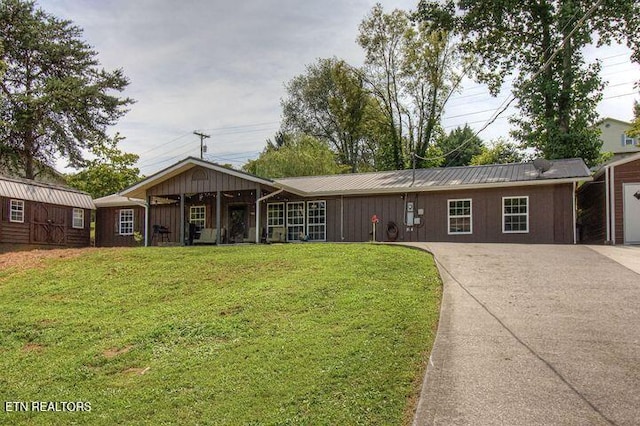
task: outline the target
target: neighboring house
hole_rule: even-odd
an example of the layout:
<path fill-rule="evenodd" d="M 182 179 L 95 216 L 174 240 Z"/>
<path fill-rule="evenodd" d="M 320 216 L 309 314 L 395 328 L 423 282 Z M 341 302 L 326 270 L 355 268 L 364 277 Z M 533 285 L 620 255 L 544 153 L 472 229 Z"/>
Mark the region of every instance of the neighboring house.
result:
<path fill-rule="evenodd" d="M 640 244 L 640 152 L 604 164 L 595 174 L 593 182 L 588 182 L 581 186 L 578 191 L 579 222 L 581 226 L 581 241 L 586 243 L 627 244 Z"/>
<path fill-rule="evenodd" d="M 614 154 L 614 158 L 618 159 L 630 153 L 640 152 L 640 146 L 638 138 L 630 137 L 627 133 L 631 127 L 631 123 L 607 117 L 600 121 L 598 126 L 601 131 L 601 135 L 600 137 L 603 142 L 601 152 L 610 152 Z"/>
<path fill-rule="evenodd" d="M 17 179 L 0 176 L 0 251 L 7 251 L 34 248 L 85 247 L 90 245 L 90 224 L 91 212 L 95 207 L 89 194 L 74 189 L 23 179 Z"/>
<path fill-rule="evenodd" d="M 554 160 L 546 172 L 538 171 L 531 163 L 427 169 L 291 178 L 273 180 L 265 179 L 190 157 L 159 172 L 120 193 L 122 205 L 98 206 L 98 218 L 126 218 L 126 227 L 116 226 L 113 220 L 98 220 L 96 235 L 105 232 L 125 236 L 133 229 L 141 229 L 149 245 L 167 242 L 175 244 L 280 241 L 422 241 L 533 243 L 572 243 L 576 242 L 575 189 L 579 182 L 591 180 L 590 173 L 581 159 Z M 132 205 L 123 203 L 130 198 L 144 200 L 147 207 L 144 219 L 140 209 L 130 221 Z M 378 219 L 374 235 L 372 220 L 374 216 Z"/>

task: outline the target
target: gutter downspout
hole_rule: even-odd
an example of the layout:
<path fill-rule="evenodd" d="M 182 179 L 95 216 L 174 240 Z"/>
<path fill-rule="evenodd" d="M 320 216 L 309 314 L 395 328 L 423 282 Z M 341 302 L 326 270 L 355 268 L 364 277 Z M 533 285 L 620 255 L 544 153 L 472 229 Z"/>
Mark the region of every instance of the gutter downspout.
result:
<path fill-rule="evenodd" d="M 611 243 L 611 234 L 610 229 L 611 225 L 610 216 L 610 198 L 609 175 L 609 166 L 605 170 L 605 193 L 606 227 L 606 238 L 605 243 Z"/>
<path fill-rule="evenodd" d="M 573 187 L 572 199 L 573 203 L 573 245 L 577 244 L 577 207 L 576 196 L 577 184 L 574 180 Z"/>
<path fill-rule="evenodd" d="M 256 203 L 256 244 L 260 244 L 260 202 L 270 198 L 284 192 L 284 189 L 280 189 L 276 191 L 259 198 L 257 198 Z"/>
<path fill-rule="evenodd" d="M 610 209 L 611 213 L 611 239 L 612 245 L 616 245 L 616 222 L 615 218 L 616 214 L 615 209 L 615 167 L 611 167 L 610 172 L 610 199 L 611 205 Z"/>

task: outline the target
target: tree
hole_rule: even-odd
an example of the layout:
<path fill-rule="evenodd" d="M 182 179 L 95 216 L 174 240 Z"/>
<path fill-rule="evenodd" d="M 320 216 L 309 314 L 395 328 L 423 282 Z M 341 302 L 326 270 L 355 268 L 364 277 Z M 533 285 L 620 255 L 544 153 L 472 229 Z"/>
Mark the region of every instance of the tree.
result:
<path fill-rule="evenodd" d="M 453 72 L 458 60 L 456 53 L 450 42 L 449 32 L 444 29 L 435 30 L 427 23 L 414 23 L 407 12 L 397 9 L 387 15 L 378 3 L 365 18 L 360 25 L 358 42 L 366 53 L 364 74 L 369 88 L 380 104 L 384 115 L 386 126 L 390 130 L 389 139 L 390 168 L 402 169 L 410 165 L 411 153 L 414 152 L 420 157 L 424 159 L 439 129 L 441 114 L 451 91 L 457 86 L 460 78 Z M 421 166 L 425 165 L 421 159 Z"/>
<path fill-rule="evenodd" d="M 523 161 L 525 157 L 522 152 L 515 143 L 499 138 L 491 143 L 490 146 L 483 146 L 480 153 L 473 156 L 473 157 L 470 161 L 470 165 L 501 164 L 518 163 Z"/>
<path fill-rule="evenodd" d="M 630 137 L 631 136 L 636 138 L 640 138 L 640 102 L 636 101 L 634 103 L 634 118 L 631 124 L 631 128 L 628 133 Z"/>
<path fill-rule="evenodd" d="M 97 144 L 93 152 L 97 157 L 91 160 L 84 160 L 84 167 L 78 173 L 67 175 L 67 183 L 71 186 L 86 192 L 97 198 L 116 193 L 134 184 L 141 179 L 138 168 L 134 167 L 140 156 L 134 154 L 122 152 L 117 145 L 123 138 L 118 135 L 106 139 Z"/>
<path fill-rule="evenodd" d="M 314 64 L 307 66 L 305 74 L 294 77 L 286 86 L 287 97 L 281 101 L 283 112 L 283 126 L 284 132 L 305 133 L 327 143 L 336 152 L 339 163 L 350 166 L 352 173 L 357 171 L 369 160 L 365 158 L 365 122 L 369 108 L 375 106 L 364 87 L 362 77 L 343 61 L 331 57 L 331 59 L 320 59 Z"/>
<path fill-rule="evenodd" d="M 443 153 L 443 163 L 446 167 L 455 166 L 465 166 L 470 164 L 472 158 L 482 152 L 484 147 L 482 139 L 478 137 L 470 126 L 466 125 L 463 127 L 458 127 L 450 132 L 448 135 L 442 137 L 437 140 L 437 145 Z"/>
<path fill-rule="evenodd" d="M 337 164 L 334 154 L 325 143 L 311 136 L 304 134 L 298 134 L 286 139 L 289 141 L 277 149 L 272 149 L 267 146 L 256 160 L 251 160 L 243 166 L 243 170 L 258 176 L 269 178 L 276 178 L 335 174 L 343 172 L 344 168 Z"/>
<path fill-rule="evenodd" d="M 121 117 L 133 100 L 112 95 L 113 91 L 122 92 L 129 82 L 120 70 L 109 72 L 99 68 L 96 52 L 81 39 L 82 30 L 67 20 L 61 20 L 35 7 L 34 1 L 25 0 L 3 0 L 0 4 L 0 33 L 2 37 L 2 55 L 0 59 L 7 67 L 0 81 L 0 121 L 4 123 L 0 130 L 0 143 L 4 159 L 11 158 L 9 165 L 21 171 L 26 178 L 34 178 L 37 172 L 33 166 L 38 162 L 51 165 L 56 156 L 66 158 L 70 166 L 82 166 L 83 152 L 99 149 L 101 143 L 106 140 L 106 129 Z"/>
<path fill-rule="evenodd" d="M 542 0 L 533 2 L 506 0 L 458 0 L 456 13 L 453 0 L 448 2 L 443 9 L 434 2 L 421 0 L 418 15 L 423 20 L 440 20 L 445 28 L 453 26 L 462 40 L 461 48 L 476 65 L 474 72 L 478 81 L 487 83 L 493 95 L 498 92 L 508 75 L 514 75 L 513 86 L 521 116 L 513 121 L 518 127 L 512 134 L 526 147 L 533 148 L 548 159 L 581 157 L 592 166 L 597 160 L 601 144 L 594 124 L 597 119 L 596 106 L 601 98 L 602 84 L 599 61 L 587 66 L 584 60 L 583 48 L 595 42 L 598 47 L 613 42 L 626 43 L 633 51 L 632 60 L 640 61 L 640 3 L 634 0 L 600 0 L 596 3 L 584 0 Z"/>

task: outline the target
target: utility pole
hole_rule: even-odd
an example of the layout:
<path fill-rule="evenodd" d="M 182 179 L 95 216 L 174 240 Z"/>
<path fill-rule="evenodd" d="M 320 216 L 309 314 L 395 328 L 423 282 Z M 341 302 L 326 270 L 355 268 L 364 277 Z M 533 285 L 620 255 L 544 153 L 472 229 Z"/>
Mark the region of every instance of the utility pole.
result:
<path fill-rule="evenodd" d="M 193 133 L 198 136 L 200 137 L 200 159 L 203 159 L 203 155 L 205 151 L 204 140 L 204 139 L 209 138 L 210 138 L 210 135 L 209 135 L 195 131 Z"/>

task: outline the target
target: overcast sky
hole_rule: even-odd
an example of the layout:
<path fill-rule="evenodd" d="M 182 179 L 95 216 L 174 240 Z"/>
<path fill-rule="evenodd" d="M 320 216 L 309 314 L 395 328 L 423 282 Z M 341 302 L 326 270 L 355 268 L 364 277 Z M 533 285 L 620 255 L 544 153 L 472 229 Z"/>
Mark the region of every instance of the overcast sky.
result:
<path fill-rule="evenodd" d="M 209 134 L 207 159 L 240 167 L 248 159 L 256 157 L 280 126 L 280 99 L 285 95 L 284 84 L 295 76 L 304 72 L 305 66 L 321 58 L 336 56 L 354 65 L 361 65 L 364 56 L 356 41 L 359 23 L 375 4 L 376 0 L 331 0 L 313 1 L 291 0 L 38 0 L 38 6 L 60 18 L 70 19 L 84 30 L 84 39 L 95 48 L 105 69 L 123 68 L 131 83 L 124 94 L 136 100 L 130 111 L 113 130 L 126 137 L 121 149 L 141 155 L 139 165 L 143 174 L 151 174 L 189 155 L 199 156 L 199 138 L 192 133 L 196 130 Z M 632 84 L 640 78 L 640 67 L 630 64 L 628 49 L 617 46 L 590 52 L 587 57 L 603 59 L 603 77 L 609 82 L 599 114 L 625 120 L 631 120 L 633 100 L 638 98 Z M 509 95 L 508 87 L 499 98 L 491 98 L 485 88 L 468 81 L 462 92 L 453 97 L 446 110 L 444 124 L 447 131 L 466 122 L 479 129 Z M 509 134 L 507 113 L 480 135 L 485 141 Z M 382 0 L 386 12 L 396 8 L 412 10 L 418 0 Z"/>

